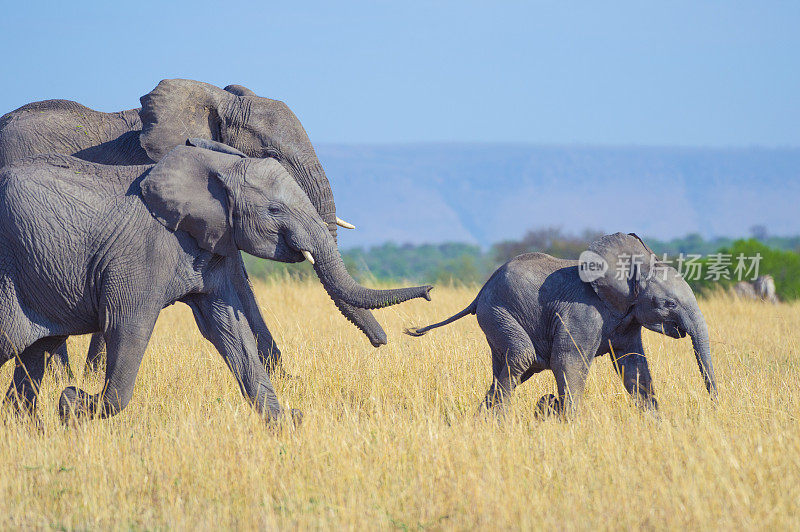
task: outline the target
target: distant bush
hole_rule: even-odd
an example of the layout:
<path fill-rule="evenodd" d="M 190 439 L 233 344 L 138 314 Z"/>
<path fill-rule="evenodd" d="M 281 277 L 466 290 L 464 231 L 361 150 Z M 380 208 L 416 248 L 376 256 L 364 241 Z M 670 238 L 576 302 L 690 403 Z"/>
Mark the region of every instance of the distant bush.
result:
<path fill-rule="evenodd" d="M 280 278 L 295 279 L 304 279 L 310 277 L 316 277 L 312 266 L 307 262 L 295 263 L 289 264 L 273 261 L 266 260 L 242 253 L 246 269 L 250 277 L 264 279 Z"/>
<path fill-rule="evenodd" d="M 428 244 L 419 245 L 386 243 L 369 249 L 357 248 L 343 252 L 346 264 L 351 265 L 350 272 L 357 280 L 372 279 L 379 281 L 389 281 L 406 280 L 416 282 L 456 282 L 468 284 L 484 281 L 489 272 L 488 260 L 478 246 L 462 243 Z"/>
<path fill-rule="evenodd" d="M 514 257 L 524 253 L 539 252 L 566 259 L 577 259 L 582 251 L 587 249 L 590 244 L 601 237 L 603 233 L 595 230 L 587 229 L 580 234 L 564 233 L 560 227 L 549 227 L 529 231 L 519 240 L 508 240 L 494 244 L 491 249 L 492 256 L 497 264 L 502 264 Z"/>
<path fill-rule="evenodd" d="M 408 244 L 402 245 L 387 243 L 366 249 L 356 248 L 341 252 L 346 267 L 352 276 L 359 282 L 396 282 L 401 281 L 454 284 L 468 284 L 483 283 L 493 269 L 491 262 L 478 246 L 460 243 L 430 244 L 416 246 Z M 308 261 L 295 264 L 285 264 L 261 259 L 244 254 L 244 259 L 247 270 L 251 277 L 262 278 L 280 278 L 303 279 L 317 276 Z"/>
<path fill-rule="evenodd" d="M 740 280 L 735 270 L 738 264 L 737 257 L 741 256 L 747 258 L 760 257 L 757 271 L 751 271 L 741 280 L 752 281 L 755 275 L 771 275 L 775 282 L 777 296 L 784 301 L 789 301 L 800 299 L 800 254 L 790 251 L 776 249 L 754 239 L 734 241 L 731 245 L 721 248 L 715 252 L 731 258 L 731 263 L 723 269 L 727 273 L 717 280 L 707 278 L 707 273 L 712 260 L 707 256 L 697 262 L 702 264 L 703 277 L 699 279 L 686 279 L 694 290 L 705 292 L 719 287 L 728 288 Z"/>
<path fill-rule="evenodd" d="M 761 260 L 759 266 L 759 275 L 769 274 L 774 278 L 777 296 L 784 301 L 800 299 L 800 253 L 772 248 L 754 239 L 736 241 L 730 248 L 724 248 L 721 252 L 730 254 L 735 257 L 741 253 L 745 256 L 753 256 L 757 253 L 761 255 Z"/>
<path fill-rule="evenodd" d="M 685 236 L 665 241 L 652 238 L 644 238 L 654 252 L 658 254 L 668 253 L 669 255 L 686 254 L 698 254 L 707 255 L 718 251 L 723 248 L 729 248 L 738 240 L 726 237 L 717 237 L 706 239 L 701 235 L 696 233 L 692 233 Z M 754 235 L 753 239 L 764 244 L 768 247 L 786 251 L 793 251 L 800 254 L 800 236 L 769 236 L 764 229 L 757 226 L 751 229 Z"/>

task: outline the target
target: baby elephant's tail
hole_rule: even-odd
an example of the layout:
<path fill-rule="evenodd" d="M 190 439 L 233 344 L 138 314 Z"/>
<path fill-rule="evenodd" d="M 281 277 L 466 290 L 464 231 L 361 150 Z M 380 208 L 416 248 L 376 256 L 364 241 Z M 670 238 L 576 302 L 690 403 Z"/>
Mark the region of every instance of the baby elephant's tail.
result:
<path fill-rule="evenodd" d="M 432 329 L 447 325 L 464 317 L 471 314 L 475 314 L 477 305 L 477 297 L 470 305 L 458 313 L 440 322 L 419 328 L 408 328 L 404 329 L 404 333 L 411 336 L 416 337 L 422 336 Z"/>

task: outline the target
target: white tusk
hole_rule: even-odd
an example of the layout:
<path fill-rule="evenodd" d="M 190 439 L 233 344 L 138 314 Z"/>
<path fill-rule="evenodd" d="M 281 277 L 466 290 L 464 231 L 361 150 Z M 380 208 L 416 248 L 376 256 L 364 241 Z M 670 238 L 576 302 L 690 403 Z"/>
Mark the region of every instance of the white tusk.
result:
<path fill-rule="evenodd" d="M 314 265 L 315 263 L 313 256 L 309 251 L 305 250 L 301 250 L 301 252 L 307 261 Z"/>
<path fill-rule="evenodd" d="M 336 218 L 336 224 L 340 226 L 341 227 L 348 229 L 355 229 L 355 226 L 337 217 Z"/>

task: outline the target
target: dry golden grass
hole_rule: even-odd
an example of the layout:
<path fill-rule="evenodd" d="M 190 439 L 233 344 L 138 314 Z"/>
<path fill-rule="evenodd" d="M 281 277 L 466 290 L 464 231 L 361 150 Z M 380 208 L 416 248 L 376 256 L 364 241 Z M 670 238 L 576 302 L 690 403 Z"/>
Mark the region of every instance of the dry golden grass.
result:
<path fill-rule="evenodd" d="M 535 421 L 532 410 L 538 397 L 555 389 L 551 373 L 541 373 L 519 388 L 505 424 L 472 418 L 490 382 L 489 350 L 473 316 L 416 340 L 400 333 L 403 326 L 428 323 L 460 309 L 472 300 L 478 288 L 436 288 L 433 303 L 417 301 L 377 312 L 391 342 L 377 351 L 337 313 L 317 282 L 257 285 L 263 311 L 284 352 L 286 367 L 299 379 L 275 381 L 280 400 L 306 414 L 300 430 L 276 433 L 266 429 L 243 399 L 220 356 L 201 337 L 186 306 L 178 305 L 164 311 L 151 341 L 130 406 L 117 418 L 64 429 L 55 416 L 58 394 L 69 381 L 56 371 L 46 376 L 40 401 L 44 433 L 2 411 L 4 437 L 0 443 L 0 525 L 42 528 L 396 528 L 410 529 L 525 528 L 614 529 L 620 528 L 783 529 L 800 527 L 800 306 L 736 302 L 721 295 L 701 302 L 710 326 L 720 394 L 716 407 L 707 398 L 687 340 L 673 340 L 647 331 L 645 340 L 662 410 L 660 422 L 639 414 L 629 401 L 606 357 L 594 361 L 582 414 L 575 422 Z M 79 337 L 70 343 L 74 364 L 80 369 L 88 339 Z M 101 381 L 92 375 L 77 382 L 95 392 Z M 8 383 L 9 363 L 1 370 Z"/>

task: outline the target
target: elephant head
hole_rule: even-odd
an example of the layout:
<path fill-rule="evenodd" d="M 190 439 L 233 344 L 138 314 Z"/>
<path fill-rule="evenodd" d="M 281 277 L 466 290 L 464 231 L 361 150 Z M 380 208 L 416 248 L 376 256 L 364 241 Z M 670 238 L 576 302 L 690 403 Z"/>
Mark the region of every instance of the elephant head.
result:
<path fill-rule="evenodd" d="M 141 146 L 153 161 L 158 161 L 174 147 L 182 144 L 189 136 L 210 139 L 233 147 L 254 158 L 273 158 L 282 164 L 305 192 L 324 220 L 335 239 L 337 220 L 331 187 L 307 134 L 297 117 L 283 102 L 257 96 L 250 90 L 239 85 L 230 85 L 224 89 L 205 83 L 189 80 L 174 79 L 162 81 L 148 94 L 140 98 L 142 106 L 140 116 L 142 121 Z"/>
<path fill-rule="evenodd" d="M 355 227 L 337 217 L 331 187 L 308 136 L 298 119 L 283 102 L 257 96 L 252 90 L 239 85 L 229 85 L 224 90 L 209 84 L 190 80 L 174 79 L 161 81 L 154 90 L 141 98 L 140 116 L 143 126 L 139 141 L 151 160 L 158 161 L 174 147 L 182 144 L 187 137 L 198 137 L 213 140 L 234 147 L 250 157 L 275 159 L 289 172 L 314 206 L 336 241 L 337 225 L 351 229 Z M 363 331 L 375 348 L 387 342 L 385 332 L 368 311 L 352 307 L 339 300 L 333 300 L 345 317 Z"/>
<path fill-rule="evenodd" d="M 248 88 L 241 85 L 236 84 L 232 84 L 225 87 L 224 90 L 238 96 L 257 96 L 253 91 Z"/>
<path fill-rule="evenodd" d="M 280 163 L 273 159 L 248 158 L 245 154 L 218 143 L 194 141 L 211 149 L 188 146 L 176 147 L 162 158 L 141 182 L 142 198 L 152 214 L 170 230 L 182 230 L 192 236 L 199 247 L 220 255 L 230 255 L 243 251 L 262 258 L 287 262 L 297 262 L 306 259 L 313 264 L 318 277 L 331 297 L 359 308 L 380 308 L 418 297 L 429 299 L 430 286 L 390 290 L 371 290 L 358 285 L 348 274 L 339 255 L 336 244 L 326 225 L 304 191 Z"/>
<path fill-rule="evenodd" d="M 643 326 L 674 338 L 691 337 L 696 358 L 706 386 L 712 397 L 716 397 L 716 386 L 707 325 L 691 288 L 674 268 L 658 261 L 655 255 L 636 234 L 617 233 L 602 238 L 591 245 L 588 250 L 602 257 L 607 266 L 604 273 L 589 282 L 602 301 L 619 317 L 630 316 Z"/>

